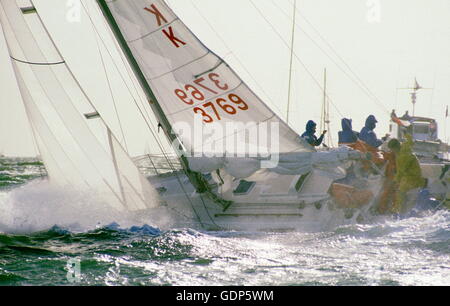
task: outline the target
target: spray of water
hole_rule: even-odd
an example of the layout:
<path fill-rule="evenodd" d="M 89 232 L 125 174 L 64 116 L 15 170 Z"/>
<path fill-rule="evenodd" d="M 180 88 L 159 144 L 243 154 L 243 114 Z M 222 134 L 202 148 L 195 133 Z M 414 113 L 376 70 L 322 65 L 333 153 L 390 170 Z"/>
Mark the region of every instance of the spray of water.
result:
<path fill-rule="evenodd" d="M 66 229 L 72 232 L 83 232 L 106 226 L 112 223 L 119 224 L 121 228 L 125 228 L 147 224 L 155 227 L 164 228 L 170 226 L 171 221 L 169 216 L 163 208 L 151 209 L 144 212 L 129 212 L 119 211 L 111 207 L 106 200 L 94 194 L 86 192 L 79 192 L 56 186 L 45 180 L 31 182 L 18 188 L 0 193 L 0 232 L 9 233 L 31 233 L 50 229 L 55 226 Z"/>

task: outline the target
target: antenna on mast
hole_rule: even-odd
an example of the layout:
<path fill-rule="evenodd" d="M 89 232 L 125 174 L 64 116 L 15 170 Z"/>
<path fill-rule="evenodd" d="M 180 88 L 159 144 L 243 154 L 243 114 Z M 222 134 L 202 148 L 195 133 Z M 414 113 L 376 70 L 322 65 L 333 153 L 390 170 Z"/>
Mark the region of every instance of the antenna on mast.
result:
<path fill-rule="evenodd" d="M 424 88 L 418 84 L 417 78 L 415 78 L 415 82 L 414 87 L 402 88 L 397 88 L 400 90 L 412 90 L 414 91 L 410 93 L 411 97 L 411 101 L 413 106 L 413 116 L 415 116 L 415 107 L 417 100 L 417 95 L 418 91 L 423 89 L 426 90 L 430 90 L 434 88 Z"/>

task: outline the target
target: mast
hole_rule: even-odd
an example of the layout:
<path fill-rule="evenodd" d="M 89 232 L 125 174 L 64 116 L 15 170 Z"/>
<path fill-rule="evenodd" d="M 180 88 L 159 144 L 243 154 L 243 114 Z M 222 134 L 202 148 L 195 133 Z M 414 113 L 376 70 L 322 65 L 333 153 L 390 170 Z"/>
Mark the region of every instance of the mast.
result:
<path fill-rule="evenodd" d="M 320 125 L 320 131 L 323 131 L 325 124 L 326 118 L 325 120 L 326 110 L 326 67 L 324 70 L 324 77 L 323 94 L 323 98 L 321 114 Z"/>
<path fill-rule="evenodd" d="M 327 71 L 325 67 L 324 71 L 324 75 L 323 96 L 323 101 L 320 126 L 320 131 L 323 131 L 325 128 L 328 132 L 327 135 L 327 139 L 328 145 L 332 146 L 332 140 L 330 130 L 330 121 L 329 117 L 330 109 L 330 104 L 327 95 Z"/>
<path fill-rule="evenodd" d="M 415 82 L 414 87 L 402 88 L 398 88 L 401 90 L 412 90 L 414 91 L 410 93 L 411 97 L 411 101 L 413 106 L 413 116 L 415 116 L 415 108 L 417 100 L 417 95 L 418 91 L 423 89 L 428 90 L 434 89 L 432 88 L 424 88 L 420 86 L 416 78 L 415 77 Z"/>
<path fill-rule="evenodd" d="M 289 72 L 290 70 L 289 78 L 288 93 L 287 114 L 286 119 L 286 123 L 289 124 L 290 102 L 291 104 L 291 94 L 292 74 L 293 61 L 294 51 L 295 31 L 296 19 L 296 6 L 297 0 L 294 0 L 293 9 L 293 18 L 292 29 L 291 46 L 290 65 Z"/>

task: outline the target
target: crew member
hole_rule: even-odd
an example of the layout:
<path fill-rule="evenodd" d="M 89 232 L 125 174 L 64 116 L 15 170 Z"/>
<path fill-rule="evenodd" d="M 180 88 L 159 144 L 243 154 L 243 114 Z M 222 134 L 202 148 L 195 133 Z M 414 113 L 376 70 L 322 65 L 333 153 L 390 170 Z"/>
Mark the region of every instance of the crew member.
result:
<path fill-rule="evenodd" d="M 366 120 L 365 125 L 362 129 L 359 136 L 360 140 L 364 141 L 366 143 L 375 148 L 378 148 L 383 142 L 382 140 L 378 139 L 374 130 L 376 127 L 376 123 L 378 122 L 375 117 L 376 116 L 370 115 Z"/>
<path fill-rule="evenodd" d="M 359 133 L 355 131 L 352 130 L 352 121 L 351 119 L 343 118 L 341 122 L 342 126 L 342 130 L 338 134 L 338 144 L 348 144 L 357 142 Z"/>
<path fill-rule="evenodd" d="M 401 145 L 400 151 L 396 154 L 396 166 L 397 170 L 396 172 L 395 181 L 398 187 L 392 208 L 392 212 L 397 213 L 402 212 L 402 206 L 406 199 L 407 192 L 414 189 L 426 187 L 427 180 L 423 178 L 419 162 L 417 158 L 412 152 L 413 142 L 411 135 L 405 134 L 407 141 Z"/>
<path fill-rule="evenodd" d="M 307 123 L 306 127 L 306 131 L 301 135 L 301 138 L 305 139 L 310 145 L 314 147 L 319 146 L 321 145 L 325 135 L 327 131 L 325 130 L 324 130 L 319 138 L 317 138 L 315 134 L 316 130 L 316 124 L 314 121 L 310 120 Z"/>

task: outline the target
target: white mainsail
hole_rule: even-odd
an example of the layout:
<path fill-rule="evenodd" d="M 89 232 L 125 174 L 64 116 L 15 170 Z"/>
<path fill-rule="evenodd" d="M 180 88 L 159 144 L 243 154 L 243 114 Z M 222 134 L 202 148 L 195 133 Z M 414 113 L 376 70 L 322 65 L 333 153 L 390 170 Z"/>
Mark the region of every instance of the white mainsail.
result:
<path fill-rule="evenodd" d="M 101 0 L 100 4 L 107 7 L 125 40 L 146 81 L 150 86 L 162 111 L 187 152 L 196 156 L 202 156 L 210 150 L 216 153 L 225 153 L 229 156 L 241 155 L 242 143 L 246 146 L 247 153 L 254 153 L 251 148 L 271 147 L 270 153 L 305 152 L 313 151 L 311 147 L 301 142 L 297 134 L 265 105 L 224 61 L 205 46 L 194 35 L 162 0 L 123 0 L 105 1 Z M 248 136 L 252 130 L 264 131 L 267 143 L 259 137 Z M 205 128 L 208 132 L 198 131 Z"/>
<path fill-rule="evenodd" d="M 0 1 L 0 18 L 15 73 L 30 122 L 42 157 L 52 182 L 81 191 L 88 190 L 94 192 L 117 210 L 141 210 L 157 205 L 157 193 L 142 175 L 92 104 L 77 81 L 53 42 L 32 2 L 28 0 Z"/>

